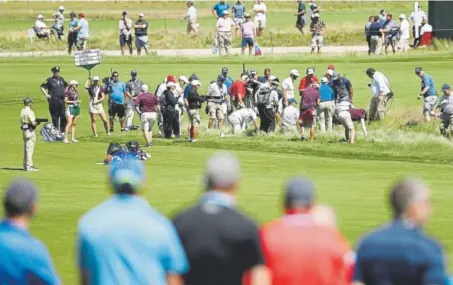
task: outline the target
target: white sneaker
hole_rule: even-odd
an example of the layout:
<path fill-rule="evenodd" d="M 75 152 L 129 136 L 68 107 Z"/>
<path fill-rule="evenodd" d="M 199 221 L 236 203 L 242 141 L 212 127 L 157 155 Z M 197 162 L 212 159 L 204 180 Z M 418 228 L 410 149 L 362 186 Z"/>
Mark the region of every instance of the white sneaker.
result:
<path fill-rule="evenodd" d="M 72 139 L 73 144 L 74 143 L 78 143 L 79 141 L 75 139 Z"/>
<path fill-rule="evenodd" d="M 109 132 L 108 131 L 107 136 L 111 136 L 111 133 Z"/>
<path fill-rule="evenodd" d="M 222 132 L 220 135 L 221 138 L 225 137 L 224 133 Z"/>
<path fill-rule="evenodd" d="M 33 167 L 35 166 L 30 166 L 32 167 L 27 167 L 26 166 L 25 171 L 34 172 L 38 172 L 39 170 L 40 169 Z"/>
<path fill-rule="evenodd" d="M 70 142 L 66 139 L 65 138 L 63 142 L 66 144 Z"/>
<path fill-rule="evenodd" d="M 194 143 L 196 142 L 196 139 L 190 139 L 192 140 L 189 142 Z"/>
<path fill-rule="evenodd" d="M 99 137 L 99 135 L 98 134 L 94 134 L 94 137 Z"/>

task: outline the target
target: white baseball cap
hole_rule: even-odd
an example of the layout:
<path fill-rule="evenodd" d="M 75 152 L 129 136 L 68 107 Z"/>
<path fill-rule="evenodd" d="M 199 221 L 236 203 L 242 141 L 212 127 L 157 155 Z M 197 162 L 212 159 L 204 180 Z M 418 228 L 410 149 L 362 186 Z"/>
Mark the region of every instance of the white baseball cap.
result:
<path fill-rule="evenodd" d="M 399 19 L 406 19 L 406 18 L 405 14 L 400 14 L 399 17 Z"/>
<path fill-rule="evenodd" d="M 312 68 L 308 68 L 307 71 L 307 75 L 313 75 L 314 73 L 314 69 Z"/>
<path fill-rule="evenodd" d="M 202 83 L 198 80 L 192 80 L 191 85 L 194 86 L 200 86 L 201 84 Z"/>
<path fill-rule="evenodd" d="M 176 83 L 171 81 L 166 83 L 166 87 L 172 87 L 176 86 Z"/>
<path fill-rule="evenodd" d="M 75 80 L 71 80 L 69 84 L 70 85 L 78 85 L 78 82 Z"/>
<path fill-rule="evenodd" d="M 248 80 L 249 76 L 248 78 L 248 74 L 247 76 L 246 74 L 241 77 L 241 78 L 243 81 Z"/>
<path fill-rule="evenodd" d="M 328 69 L 327 72 L 328 75 L 333 76 L 334 72 L 334 70 L 330 69 Z"/>
<path fill-rule="evenodd" d="M 189 82 L 187 78 L 188 77 L 186 77 L 182 75 L 180 77 L 179 75 L 179 80 L 182 81 L 187 84 Z"/>
<path fill-rule="evenodd" d="M 64 6 L 59 6 L 58 10 L 64 10 Z"/>
<path fill-rule="evenodd" d="M 229 13 L 226 9 L 224 12 L 223 10 L 223 15 L 228 15 Z"/>
<path fill-rule="evenodd" d="M 277 77 L 272 75 L 270 76 L 269 76 L 268 80 L 270 81 L 274 81 L 278 78 Z"/>
<path fill-rule="evenodd" d="M 39 14 L 37 17 L 37 19 L 43 19 L 43 15 Z"/>
<path fill-rule="evenodd" d="M 290 72 L 290 75 L 293 75 L 298 77 L 299 75 L 300 77 L 300 74 L 298 70 L 294 69 L 293 68 Z"/>
<path fill-rule="evenodd" d="M 145 14 L 141 13 L 140 12 L 139 17 L 144 17 L 144 15 Z"/>
<path fill-rule="evenodd" d="M 322 77 L 321 80 L 322 83 L 327 83 L 328 81 L 327 77 Z"/>
<path fill-rule="evenodd" d="M 93 81 L 99 81 L 100 80 L 99 76 L 94 76 L 93 79 Z"/>
<path fill-rule="evenodd" d="M 143 92 L 147 92 L 149 89 L 148 85 L 147 84 L 143 84 L 142 86 L 141 84 L 141 89 Z"/>

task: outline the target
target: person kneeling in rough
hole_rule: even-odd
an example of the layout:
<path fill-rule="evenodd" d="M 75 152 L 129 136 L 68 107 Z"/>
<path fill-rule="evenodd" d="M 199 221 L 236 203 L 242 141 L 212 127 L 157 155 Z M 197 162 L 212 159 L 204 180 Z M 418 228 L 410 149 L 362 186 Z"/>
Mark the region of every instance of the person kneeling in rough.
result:
<path fill-rule="evenodd" d="M 256 123 L 257 116 L 256 112 L 253 109 L 249 108 L 242 108 L 238 110 L 233 112 L 228 118 L 228 120 L 232 126 L 233 132 L 233 134 L 237 134 L 245 131 L 247 128 L 249 122 L 253 122 L 256 131 L 258 128 L 257 121 Z"/>

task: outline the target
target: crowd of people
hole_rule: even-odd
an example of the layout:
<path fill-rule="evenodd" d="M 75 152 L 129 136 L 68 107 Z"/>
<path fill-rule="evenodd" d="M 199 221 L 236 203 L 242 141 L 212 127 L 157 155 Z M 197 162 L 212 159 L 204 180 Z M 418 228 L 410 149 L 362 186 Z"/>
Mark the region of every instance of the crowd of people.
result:
<path fill-rule="evenodd" d="M 197 202 L 168 219 L 154 209 L 142 195 L 146 187 L 144 165 L 138 160 L 127 160 L 109 165 L 109 184 L 112 190 L 112 196 L 79 218 L 75 248 L 80 284 L 89 284 L 218 285 L 272 285 L 313 284 L 321 285 L 424 284 L 449 285 L 443 248 L 436 240 L 424 233 L 423 228 L 431 214 L 430 188 L 422 181 L 408 177 L 395 183 L 387 195 L 394 220 L 365 235 L 353 250 L 337 226 L 336 214 L 331 207 L 316 203 L 316 184 L 307 177 L 295 177 L 287 180 L 283 193 L 282 216 L 259 227 L 254 221 L 237 208 L 236 199 L 241 190 L 240 181 L 242 174 L 239 161 L 234 154 L 218 152 L 208 157 L 204 171 L 204 191 Z M 20 179 L 10 183 L 5 190 L 3 200 L 5 217 L 0 223 L 0 280 L 4 284 L 62 284 L 45 245 L 29 234 L 28 229 L 38 210 L 38 190 L 31 182 Z"/>
<path fill-rule="evenodd" d="M 409 51 L 410 28 L 410 24 L 405 14 L 400 14 L 399 17 L 400 23 L 398 23 L 393 19 L 393 15 L 382 9 L 380 12 L 379 16 L 370 16 L 369 20 L 365 26 L 365 30 L 366 40 L 368 44 L 368 54 L 382 54 L 383 52 L 388 53 L 388 48 L 391 47 L 394 54 L 396 51 L 405 52 Z M 413 48 L 424 47 L 431 44 L 433 28 L 428 24 L 428 20 L 425 12 L 418 7 L 416 12 L 412 12 L 409 18 L 413 24 L 412 29 L 414 41 L 412 45 Z"/>
<path fill-rule="evenodd" d="M 261 53 L 257 40 L 259 37 L 263 36 L 267 21 L 267 7 L 264 0 L 257 0 L 252 9 L 252 13 L 248 12 L 242 0 L 238 0 L 232 7 L 225 0 L 221 0 L 212 7 L 212 13 L 216 20 L 213 44 L 213 54 L 230 54 L 233 36 L 241 37 L 242 54 L 246 54 L 246 48 L 249 55 Z M 410 24 L 404 13 L 399 16 L 400 24 L 393 20 L 393 15 L 382 9 L 378 16 L 370 16 L 365 28 L 366 40 L 369 48 L 368 54 L 376 54 L 387 53 L 390 46 L 394 52 L 398 51 L 407 52 L 409 48 L 410 30 Z M 133 54 L 134 36 L 137 54 L 141 55 L 143 49 L 147 55 L 149 46 L 148 29 L 148 23 L 143 13 L 139 14 L 136 22 L 129 18 L 127 11 L 123 11 L 119 23 L 119 43 L 122 54 Z M 296 28 L 304 35 L 304 28 L 308 22 L 306 17 L 310 18 L 309 30 L 312 36 L 311 52 L 321 52 L 326 24 L 321 18 L 321 7 L 315 3 L 315 0 L 309 0 L 308 9 L 302 0 L 298 0 L 296 16 Z M 79 13 L 77 20 L 75 12 L 71 12 L 70 17 L 67 41 L 69 55 L 75 45 L 79 51 L 86 49 L 89 36 L 89 26 L 84 13 Z M 418 8 L 417 12 L 412 12 L 409 18 L 412 22 L 412 28 L 414 40 L 412 47 L 427 46 L 431 43 L 433 28 L 429 23 L 425 12 Z M 56 23 L 50 27 L 45 25 L 43 15 L 38 15 L 34 27 L 37 37 L 46 38 L 54 32 L 61 40 L 64 34 L 64 7 L 60 6 L 57 12 L 52 16 Z M 186 0 L 187 11 L 181 21 L 187 21 L 187 35 L 196 36 L 200 27 L 197 10 L 192 0 Z M 307 9 L 310 13 L 308 17 Z"/>

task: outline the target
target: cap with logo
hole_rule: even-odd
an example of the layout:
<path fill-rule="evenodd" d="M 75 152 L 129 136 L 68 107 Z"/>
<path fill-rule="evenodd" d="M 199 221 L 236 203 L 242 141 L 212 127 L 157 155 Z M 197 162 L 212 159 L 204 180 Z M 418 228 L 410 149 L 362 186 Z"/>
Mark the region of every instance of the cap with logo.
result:
<path fill-rule="evenodd" d="M 149 88 L 147 84 L 143 84 L 142 86 L 141 84 L 141 88 L 142 92 L 148 92 Z"/>
<path fill-rule="evenodd" d="M 176 83 L 172 81 L 168 81 L 166 84 L 166 87 L 172 87 L 176 86 Z"/>
<path fill-rule="evenodd" d="M 64 6 L 59 6 L 58 10 L 61 11 L 65 10 Z"/>
<path fill-rule="evenodd" d="M 335 71 L 334 70 L 332 76 L 333 80 L 338 80 L 339 78 L 339 73 Z"/>
<path fill-rule="evenodd" d="M 21 215 L 29 212 L 33 204 L 37 199 L 38 195 L 38 191 L 35 185 L 29 181 L 21 178 L 10 183 L 7 188 L 5 193 L 3 202 L 4 202 L 6 213 L 8 216 Z"/>
<path fill-rule="evenodd" d="M 328 81 L 327 77 L 322 77 L 321 79 L 321 83 L 328 83 Z"/>
<path fill-rule="evenodd" d="M 331 64 L 331 65 L 328 66 L 328 70 L 335 70 L 335 66 Z"/>
<path fill-rule="evenodd" d="M 43 15 L 39 15 L 38 14 L 37 19 L 43 19 Z"/>
<path fill-rule="evenodd" d="M 69 85 L 78 85 L 78 82 L 75 80 L 70 80 Z"/>
<path fill-rule="evenodd" d="M 144 17 L 144 15 L 145 14 L 141 13 L 140 12 L 139 17 Z"/>
<path fill-rule="evenodd" d="M 406 18 L 405 14 L 400 14 L 399 17 L 399 19 L 406 19 Z"/>
<path fill-rule="evenodd" d="M 295 98 L 289 98 L 288 101 L 289 104 L 297 104 L 297 102 Z"/>
<path fill-rule="evenodd" d="M 226 9 L 224 12 L 223 10 L 223 15 L 228 15 L 229 13 Z"/>
<path fill-rule="evenodd" d="M 199 80 L 199 79 L 195 73 L 194 73 L 189 77 L 189 81 L 198 80 Z"/>
<path fill-rule="evenodd" d="M 286 183 L 285 190 L 285 195 L 284 199 L 285 203 L 285 207 L 288 209 L 292 209 L 301 207 L 303 208 L 307 208 L 312 206 L 314 202 L 315 194 L 314 186 L 313 182 L 309 179 L 304 177 L 296 177 L 291 179 Z"/>
<path fill-rule="evenodd" d="M 189 81 L 190 80 L 186 79 L 188 78 L 183 75 L 181 75 L 180 77 L 179 75 L 179 80 L 182 81 L 187 84 Z"/>
<path fill-rule="evenodd" d="M 244 13 L 244 18 L 251 18 L 251 15 L 247 12 Z"/>

